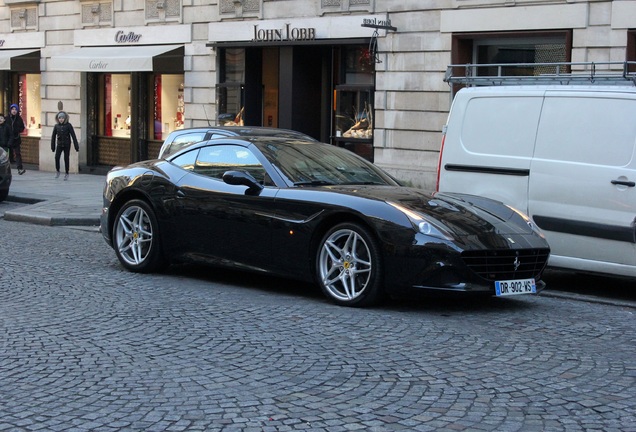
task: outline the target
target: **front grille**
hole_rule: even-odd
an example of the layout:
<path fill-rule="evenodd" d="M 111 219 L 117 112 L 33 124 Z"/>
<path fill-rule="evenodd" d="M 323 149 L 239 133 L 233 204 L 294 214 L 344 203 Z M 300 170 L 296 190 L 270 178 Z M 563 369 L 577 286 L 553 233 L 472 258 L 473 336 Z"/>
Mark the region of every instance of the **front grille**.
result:
<path fill-rule="evenodd" d="M 522 249 L 520 250 L 496 250 L 474 251 L 466 251 L 461 254 L 463 261 L 470 269 L 481 277 L 491 281 L 538 278 L 545 267 L 549 256 L 549 249 Z"/>

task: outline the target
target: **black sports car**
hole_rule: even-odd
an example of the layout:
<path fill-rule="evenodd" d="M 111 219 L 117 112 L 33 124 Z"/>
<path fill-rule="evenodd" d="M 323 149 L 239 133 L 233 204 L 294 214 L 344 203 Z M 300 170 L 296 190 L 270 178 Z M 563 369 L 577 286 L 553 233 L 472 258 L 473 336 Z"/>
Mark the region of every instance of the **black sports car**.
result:
<path fill-rule="evenodd" d="M 496 201 L 469 195 L 432 193 L 402 186 L 382 170 L 346 149 L 316 142 L 269 137 L 225 137 L 196 143 L 164 160 L 145 161 L 109 171 L 105 187 L 101 231 L 124 267 L 135 272 L 152 272 L 171 262 L 192 261 L 217 264 L 317 282 L 327 296 L 337 304 L 352 306 L 370 305 L 386 294 L 404 293 L 416 288 L 489 293 L 495 295 L 534 293 L 545 287 L 541 277 L 549 255 L 549 248 L 543 236 L 525 215 Z"/>

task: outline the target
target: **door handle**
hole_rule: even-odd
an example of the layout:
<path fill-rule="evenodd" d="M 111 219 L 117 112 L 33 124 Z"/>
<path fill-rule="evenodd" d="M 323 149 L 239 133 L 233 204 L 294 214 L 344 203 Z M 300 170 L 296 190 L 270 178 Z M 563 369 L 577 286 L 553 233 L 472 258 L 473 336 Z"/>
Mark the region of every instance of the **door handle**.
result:
<path fill-rule="evenodd" d="M 177 198 L 185 198 L 186 196 L 186 194 L 180 189 L 178 189 L 176 193 Z"/>
<path fill-rule="evenodd" d="M 628 181 L 612 180 L 611 183 L 615 185 L 620 185 L 630 187 L 634 187 L 636 186 L 636 182 L 632 181 Z"/>

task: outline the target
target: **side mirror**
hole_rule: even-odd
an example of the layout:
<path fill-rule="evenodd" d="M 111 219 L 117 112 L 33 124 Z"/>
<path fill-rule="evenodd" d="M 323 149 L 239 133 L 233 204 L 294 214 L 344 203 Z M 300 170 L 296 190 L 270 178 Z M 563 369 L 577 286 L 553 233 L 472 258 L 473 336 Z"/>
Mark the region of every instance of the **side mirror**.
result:
<path fill-rule="evenodd" d="M 246 194 L 251 195 L 258 195 L 264 187 L 254 177 L 248 173 L 244 171 L 228 171 L 223 174 L 222 178 L 225 183 L 232 185 L 243 185 L 248 187 Z"/>

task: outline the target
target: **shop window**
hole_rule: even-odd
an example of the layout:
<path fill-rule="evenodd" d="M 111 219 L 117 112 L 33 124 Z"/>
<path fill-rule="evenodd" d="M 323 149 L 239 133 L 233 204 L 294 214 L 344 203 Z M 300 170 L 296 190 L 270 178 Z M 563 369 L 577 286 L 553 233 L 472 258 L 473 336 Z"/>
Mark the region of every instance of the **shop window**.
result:
<path fill-rule="evenodd" d="M 154 75 L 153 103 L 154 135 L 154 140 L 164 140 L 173 131 L 179 129 L 183 129 L 185 120 L 184 85 L 184 79 L 183 75 L 175 74 Z"/>
<path fill-rule="evenodd" d="M 112 3 L 110 2 L 88 2 L 81 4 L 81 18 L 83 26 L 90 26 L 107 25 L 112 23 L 113 18 Z"/>
<path fill-rule="evenodd" d="M 523 63 L 527 64 L 538 63 L 562 63 L 566 61 L 565 38 L 541 38 L 543 39 L 501 40 L 489 40 L 477 41 L 475 45 L 475 63 L 482 64 L 494 64 Z M 501 74 L 506 76 L 515 75 L 522 75 L 527 76 L 545 74 L 553 74 L 557 72 L 554 66 L 538 66 L 523 67 L 505 67 L 501 69 Z M 479 68 L 478 75 L 496 75 L 498 70 L 490 68 Z"/>
<path fill-rule="evenodd" d="M 334 96 L 334 127 L 333 140 L 336 144 L 346 147 L 372 161 L 373 118 L 374 114 L 373 106 L 374 98 L 374 70 L 375 64 L 367 46 L 349 46 L 342 49 L 342 65 L 338 83 L 335 87 Z"/>
<path fill-rule="evenodd" d="M 145 18 L 146 22 L 181 21 L 181 0 L 145 0 Z"/>
<path fill-rule="evenodd" d="M 356 139 L 369 139 L 373 137 L 373 123 L 372 90 L 367 86 L 357 86 L 341 85 L 336 88 L 335 96 L 336 106 L 336 126 L 335 135 L 337 138 Z"/>
<path fill-rule="evenodd" d="M 104 135 L 116 137 L 130 137 L 131 111 L 131 78 L 130 74 L 105 74 L 104 79 L 104 87 L 105 91 L 104 98 L 104 110 L 105 114 Z"/>
<path fill-rule="evenodd" d="M 636 62 L 636 30 L 629 30 L 627 33 L 626 59 L 626 61 L 632 62 Z M 629 72 L 636 72 L 636 65 L 629 65 Z"/>
<path fill-rule="evenodd" d="M 20 112 L 26 127 L 23 135 L 41 137 L 41 101 L 40 92 L 41 78 L 40 74 L 18 74 L 18 104 L 20 108 Z"/>
<path fill-rule="evenodd" d="M 533 32 L 494 34 L 490 33 L 476 34 L 461 34 L 453 36 L 452 64 L 490 64 L 535 63 L 561 63 L 570 61 L 571 43 L 571 31 L 559 31 L 557 32 Z M 533 75 L 555 73 L 557 68 L 538 65 L 537 66 L 515 67 L 501 67 L 501 75 Z M 496 68 L 480 67 L 476 72 L 479 76 L 496 75 L 500 72 Z"/>
<path fill-rule="evenodd" d="M 11 9 L 11 31 L 22 30 L 37 30 L 37 7 L 29 7 L 27 8 L 19 8 Z"/>
<path fill-rule="evenodd" d="M 220 75 L 220 83 L 217 85 L 216 92 L 218 112 L 218 120 L 221 125 L 237 125 L 243 123 L 245 94 L 245 49 L 224 49 L 221 54 Z"/>

